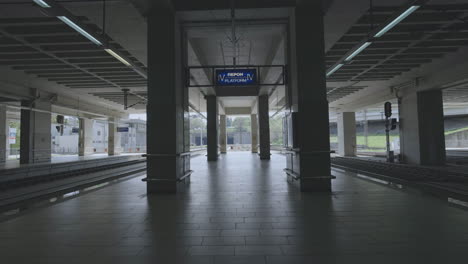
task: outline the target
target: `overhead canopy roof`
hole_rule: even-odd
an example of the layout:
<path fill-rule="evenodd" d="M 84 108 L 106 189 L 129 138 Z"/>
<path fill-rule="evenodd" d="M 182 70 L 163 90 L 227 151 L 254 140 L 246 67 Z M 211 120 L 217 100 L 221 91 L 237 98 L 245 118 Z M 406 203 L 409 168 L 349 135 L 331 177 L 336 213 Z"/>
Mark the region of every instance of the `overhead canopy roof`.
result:
<path fill-rule="evenodd" d="M 0 66 L 8 81 L 17 78 L 19 83 L 46 89 L 111 109 L 122 110 L 124 96 L 122 89 L 130 88 L 129 103 L 133 112 L 144 112 L 147 83 L 145 78 L 126 66 L 55 17 L 46 17 L 39 7 L 28 0 L 21 0 L 14 3 L 9 0 L 0 0 L 0 56 Z M 328 78 L 328 98 L 332 109 L 358 108 L 367 104 L 374 104 L 389 95 L 389 87 L 432 73 L 438 67 L 446 69 L 452 64 L 454 58 L 461 60 L 468 43 L 468 25 L 466 21 L 468 5 L 465 0 L 432 0 L 411 15 Z M 237 28 L 240 40 L 236 56 L 238 64 L 286 64 L 285 29 L 281 24 L 288 19 L 289 11 L 283 8 L 270 8 L 295 6 L 295 0 L 262 1 L 258 0 L 236 0 L 237 14 L 240 23 Z M 202 0 L 198 1 L 174 0 L 175 6 L 188 29 L 188 42 L 189 65 L 232 65 L 233 49 L 229 39 L 230 0 Z M 405 4 L 405 0 L 374 0 L 374 6 L 371 13 L 368 0 L 335 0 L 325 2 L 325 25 L 326 63 L 328 69 L 342 58 L 360 42 L 368 38 L 370 30 L 382 24 Z M 107 17 L 104 37 L 135 64 L 146 70 L 146 25 L 145 16 L 152 1 L 142 0 L 125 1 L 107 1 Z M 61 1 L 59 2 L 95 33 L 103 32 L 103 16 L 102 1 Z M 466 95 L 464 82 L 446 88 L 446 100 L 464 101 Z M 201 93 L 191 91 L 192 104 L 203 108 L 200 98 L 211 91 L 207 89 L 201 89 Z M 282 87 L 264 87 L 263 92 L 278 97 Z M 281 98 L 275 98 L 272 108 L 280 107 Z M 263 19 L 264 25 L 244 22 Z M 202 26 L 193 26 L 192 21 L 207 23 Z M 245 106 L 253 104 L 250 100 L 245 100 Z M 200 10 L 193 13 L 187 10 Z"/>

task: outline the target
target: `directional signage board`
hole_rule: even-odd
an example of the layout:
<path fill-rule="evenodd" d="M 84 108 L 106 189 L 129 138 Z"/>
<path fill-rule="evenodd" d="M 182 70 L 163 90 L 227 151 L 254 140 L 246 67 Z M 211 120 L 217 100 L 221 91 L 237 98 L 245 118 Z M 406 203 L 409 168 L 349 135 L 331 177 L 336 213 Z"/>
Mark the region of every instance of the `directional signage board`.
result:
<path fill-rule="evenodd" d="M 129 127 L 117 127 L 117 132 L 121 133 L 128 132 L 129 132 Z"/>
<path fill-rule="evenodd" d="M 9 128 L 9 144 L 16 144 L 17 129 L 15 128 Z"/>
<path fill-rule="evenodd" d="M 227 70 L 216 70 L 216 86 L 248 86 L 257 85 L 257 69 L 229 69 Z"/>

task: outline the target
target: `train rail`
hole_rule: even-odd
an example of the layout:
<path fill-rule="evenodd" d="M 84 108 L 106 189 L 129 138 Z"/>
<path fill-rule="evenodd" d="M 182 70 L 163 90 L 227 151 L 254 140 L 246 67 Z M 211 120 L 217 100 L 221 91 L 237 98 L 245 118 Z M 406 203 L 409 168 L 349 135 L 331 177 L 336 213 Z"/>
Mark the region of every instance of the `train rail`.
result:
<path fill-rule="evenodd" d="M 391 163 L 363 158 L 332 157 L 332 166 L 338 168 L 357 173 L 389 182 L 401 184 L 419 189 L 444 199 L 456 199 L 461 201 L 468 202 L 468 171 L 462 168 L 454 166 L 449 166 L 433 167 Z"/>

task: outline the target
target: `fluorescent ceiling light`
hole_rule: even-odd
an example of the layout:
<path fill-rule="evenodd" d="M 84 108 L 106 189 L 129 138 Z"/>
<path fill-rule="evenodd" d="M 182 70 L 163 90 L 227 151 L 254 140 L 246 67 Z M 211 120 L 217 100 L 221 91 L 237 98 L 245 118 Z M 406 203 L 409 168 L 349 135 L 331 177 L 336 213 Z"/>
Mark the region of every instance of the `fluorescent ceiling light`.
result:
<path fill-rule="evenodd" d="M 94 43 L 98 45 L 102 45 L 102 43 L 90 34 L 83 29 L 68 18 L 64 16 L 60 16 L 56 17 L 58 18 L 71 27 L 81 34 Z"/>
<path fill-rule="evenodd" d="M 51 8 L 51 7 L 48 3 L 43 0 L 33 0 L 36 4 L 43 8 Z"/>
<path fill-rule="evenodd" d="M 110 49 L 105 49 L 105 51 L 114 57 L 127 66 L 131 66 L 131 64 L 127 61 L 112 50 Z"/>
<path fill-rule="evenodd" d="M 133 70 L 139 74 L 143 77 L 147 79 L 148 75 L 147 77 L 147 73 L 143 70 L 137 67 L 133 67 Z"/>
<path fill-rule="evenodd" d="M 326 75 L 328 77 L 338 70 L 343 66 L 345 65 L 343 64 L 338 64 L 338 65 L 328 72 Z"/>
<path fill-rule="evenodd" d="M 366 42 L 362 45 L 356 50 L 345 59 L 345 61 L 349 61 L 351 60 L 365 49 L 373 43 L 371 42 Z"/>
<path fill-rule="evenodd" d="M 407 17 L 419 8 L 421 7 L 417 5 L 415 5 L 410 7 L 404 12 L 394 20 L 391 22 L 376 34 L 374 37 L 378 38 L 382 36 L 387 32 L 390 30 Z"/>

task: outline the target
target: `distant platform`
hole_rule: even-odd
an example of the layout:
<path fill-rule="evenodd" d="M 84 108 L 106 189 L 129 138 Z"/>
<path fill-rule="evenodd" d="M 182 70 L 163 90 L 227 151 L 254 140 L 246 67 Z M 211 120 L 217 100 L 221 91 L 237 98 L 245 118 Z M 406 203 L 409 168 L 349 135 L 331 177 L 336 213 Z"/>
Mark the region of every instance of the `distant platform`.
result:
<path fill-rule="evenodd" d="M 64 163 L 84 161 L 99 159 L 103 159 L 116 157 L 129 156 L 140 156 L 145 153 L 125 153 L 118 155 L 114 156 L 110 156 L 106 153 L 100 153 L 98 154 L 94 154 L 86 156 L 70 155 L 52 155 L 52 158 L 50 162 L 46 162 L 29 164 L 20 164 L 18 160 L 9 160 L 4 163 L 0 163 L 0 171 L 9 169 L 13 169 L 30 167 L 41 166 L 59 163 Z"/>

